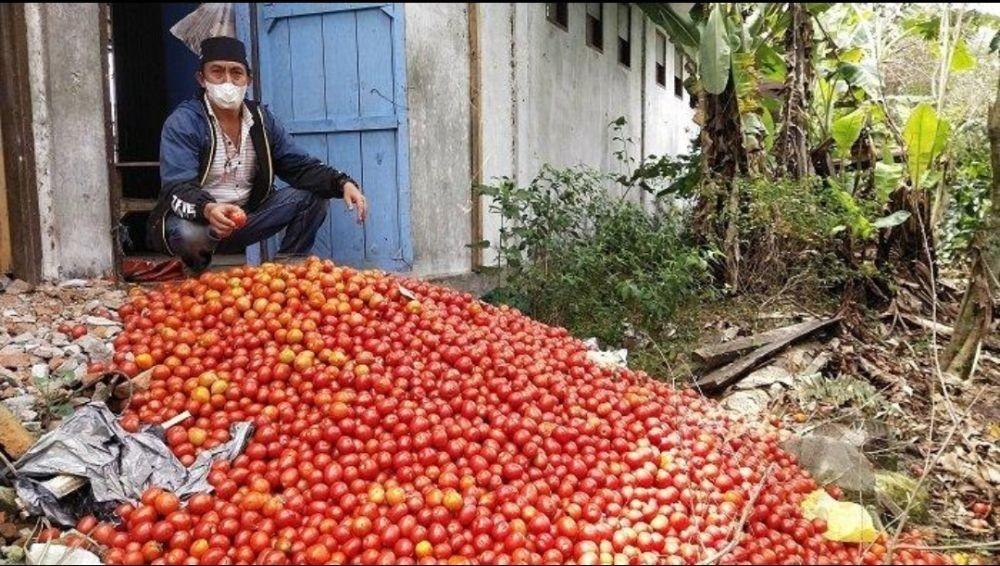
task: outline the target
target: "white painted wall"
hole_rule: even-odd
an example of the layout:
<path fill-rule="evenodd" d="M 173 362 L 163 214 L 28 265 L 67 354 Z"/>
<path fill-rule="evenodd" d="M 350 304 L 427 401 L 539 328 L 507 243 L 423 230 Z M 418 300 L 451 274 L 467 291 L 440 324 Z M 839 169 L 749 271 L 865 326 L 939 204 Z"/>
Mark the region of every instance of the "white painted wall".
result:
<path fill-rule="evenodd" d="M 697 133 L 686 92 L 680 99 L 673 94 L 673 47 L 668 44 L 666 88 L 655 83 L 655 25 L 645 18 L 638 6 L 632 5 L 631 68 L 618 64 L 617 48 L 618 12 L 616 3 L 604 3 L 604 53 L 585 44 L 585 3 L 569 3 L 569 30 L 563 30 L 547 20 L 544 4 L 481 4 L 480 40 L 482 77 L 484 182 L 507 175 L 523 185 L 529 182 L 546 162 L 561 167 L 583 164 L 607 171 L 622 171 L 622 166 L 612 153 L 620 146 L 613 143 L 609 123 L 622 115 L 627 119 L 626 137 L 632 137 L 636 144 L 628 149 L 631 156 L 675 154 L 687 151 L 691 137 Z M 500 216 L 487 210 L 484 215 L 484 238 L 495 244 L 499 238 Z M 487 250 L 483 257 L 488 263 L 496 258 L 495 250 Z"/>

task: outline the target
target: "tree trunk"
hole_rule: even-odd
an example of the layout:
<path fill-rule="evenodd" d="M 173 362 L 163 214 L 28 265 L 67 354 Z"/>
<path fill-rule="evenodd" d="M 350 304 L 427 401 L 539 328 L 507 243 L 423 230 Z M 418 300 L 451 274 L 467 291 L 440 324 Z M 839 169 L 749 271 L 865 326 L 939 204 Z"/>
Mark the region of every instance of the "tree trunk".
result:
<path fill-rule="evenodd" d="M 747 153 L 743 143 L 737 96 L 732 77 L 723 92 L 718 95 L 701 92 L 699 98 L 699 109 L 703 123 L 700 134 L 702 177 L 702 188 L 694 219 L 695 232 L 705 241 L 720 244 L 726 257 L 722 277 L 734 292 L 738 287 L 740 255 L 737 219 L 740 198 L 735 179 L 747 172 Z"/>
<path fill-rule="evenodd" d="M 988 129 L 993 177 L 991 195 L 991 208 L 970 247 L 972 264 L 968 289 L 962 301 L 959 315 L 954 326 L 954 334 L 940 361 L 946 371 L 962 377 L 968 377 L 974 369 L 983 338 L 990 333 L 993 317 L 993 296 L 1000 291 L 1000 192 L 1000 83 L 997 96 L 989 112 Z"/>
<path fill-rule="evenodd" d="M 789 10 L 791 21 L 785 33 L 786 61 L 788 69 L 784 85 L 785 103 L 782 114 L 780 131 L 774 146 L 779 174 L 785 174 L 794 179 L 801 179 L 811 175 L 813 171 L 808 145 L 808 115 L 811 99 L 811 83 L 813 76 L 812 54 L 813 24 L 810 14 L 803 3 L 789 3 Z"/>

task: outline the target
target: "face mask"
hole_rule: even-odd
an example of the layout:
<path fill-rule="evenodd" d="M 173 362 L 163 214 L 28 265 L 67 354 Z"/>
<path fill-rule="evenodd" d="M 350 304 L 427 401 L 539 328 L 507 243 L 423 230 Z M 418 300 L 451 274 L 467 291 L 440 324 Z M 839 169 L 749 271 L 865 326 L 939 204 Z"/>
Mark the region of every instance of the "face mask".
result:
<path fill-rule="evenodd" d="M 206 83 L 205 87 L 210 101 L 224 109 L 235 110 L 239 108 L 243 102 L 247 86 L 237 86 L 229 82 L 219 84 Z"/>

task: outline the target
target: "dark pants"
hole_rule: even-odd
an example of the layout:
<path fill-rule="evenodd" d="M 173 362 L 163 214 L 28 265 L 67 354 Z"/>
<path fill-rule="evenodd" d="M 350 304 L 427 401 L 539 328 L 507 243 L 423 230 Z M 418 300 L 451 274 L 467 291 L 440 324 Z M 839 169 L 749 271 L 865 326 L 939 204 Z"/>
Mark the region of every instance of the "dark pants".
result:
<path fill-rule="evenodd" d="M 326 218 L 328 201 L 309 192 L 289 187 L 275 192 L 255 211 L 248 214 L 247 223 L 241 228 L 236 230 L 227 238 L 220 240 L 213 235 L 208 224 L 182 219 L 172 214 L 168 214 L 165 227 L 167 240 L 172 251 L 193 271 L 201 271 L 208 267 L 214 253 L 243 253 L 246 247 L 272 236 L 285 227 L 285 231 L 278 254 L 306 254 L 312 249 L 318 231 Z"/>

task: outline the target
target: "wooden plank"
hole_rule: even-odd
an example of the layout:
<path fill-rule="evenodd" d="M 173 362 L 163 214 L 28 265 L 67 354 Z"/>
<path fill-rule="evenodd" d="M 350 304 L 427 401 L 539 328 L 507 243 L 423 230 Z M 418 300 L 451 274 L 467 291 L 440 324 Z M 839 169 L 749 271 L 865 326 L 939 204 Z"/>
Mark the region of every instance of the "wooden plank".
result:
<path fill-rule="evenodd" d="M 16 415 L 4 406 L 0 405 L 0 444 L 6 453 L 16 460 L 26 453 L 31 446 L 35 443 L 36 437 L 24 427 Z"/>
<path fill-rule="evenodd" d="M 324 160 L 329 153 L 327 145 L 327 136 L 324 132 L 315 134 L 299 135 L 294 136 L 298 144 L 313 157 Z M 321 257 L 330 257 L 331 245 L 329 225 L 329 220 L 327 220 L 319 231 L 313 248 L 311 252 Z"/>
<path fill-rule="evenodd" d="M 329 226 L 333 260 L 339 264 L 344 263 L 355 265 L 363 264 L 365 256 L 365 232 L 362 226 L 358 225 L 353 212 L 347 210 L 342 201 L 333 199 L 329 204 L 327 225 Z M 361 134 L 354 132 L 334 133 L 328 135 L 328 163 L 362 183 L 362 190 L 367 194 L 367 188 L 364 184 L 362 173 Z"/>
<path fill-rule="evenodd" d="M 116 168 L 159 168 L 159 161 L 137 161 L 135 162 L 119 162 L 114 164 Z"/>
<path fill-rule="evenodd" d="M 3 124 L 2 134 L 5 166 L 4 170 L 11 235 L 17 234 L 18 245 L 12 247 L 11 259 L 14 275 L 33 284 L 40 282 L 42 252 L 32 117 L 31 97 L 29 83 L 25 78 L 29 76 L 25 8 L 23 3 L 0 3 L 0 120 Z"/>
<path fill-rule="evenodd" d="M 123 214 L 134 212 L 147 212 L 152 211 L 157 201 L 153 199 L 122 198 L 120 201 L 120 209 Z"/>
<path fill-rule="evenodd" d="M 264 7 L 262 11 L 264 26 L 272 25 L 272 21 L 287 18 L 323 14 L 345 12 L 353 12 L 361 10 L 381 9 L 392 6 L 386 3 L 275 3 Z"/>
<path fill-rule="evenodd" d="M 399 256 L 398 205 L 396 190 L 396 149 L 394 132 L 363 132 L 361 136 L 363 175 L 363 180 L 370 209 L 368 219 L 364 225 L 365 239 L 365 258 L 368 263 L 387 270 L 395 270 L 394 259 Z"/>
<path fill-rule="evenodd" d="M 4 169 L 2 134 L 0 134 L 0 274 L 7 273 L 12 265 L 10 223 L 7 202 L 7 193 Z M 0 123 L 0 131 L 2 131 L 2 123 Z"/>
<path fill-rule="evenodd" d="M 329 13 L 323 16 L 323 27 L 324 73 L 327 121 L 316 125 L 326 132 L 330 132 L 350 129 L 356 131 L 372 127 L 367 123 L 350 124 L 347 120 L 358 119 L 360 112 L 357 31 L 357 21 L 356 14 L 352 12 Z M 290 122 L 289 128 L 295 130 L 302 126 Z M 373 121 L 383 117 L 372 117 Z"/>
<path fill-rule="evenodd" d="M 361 133 L 362 180 L 370 210 L 365 226 L 365 263 L 387 270 L 396 268 L 393 258 L 400 256 L 399 212 L 397 194 L 397 175 L 396 134 L 390 131 L 369 131 Z M 357 12 L 357 44 L 359 69 L 364 69 L 359 82 L 360 116 L 377 116 L 396 113 L 393 62 L 392 26 L 394 20 L 381 11 Z"/>
<path fill-rule="evenodd" d="M 692 352 L 693 356 L 707 368 L 714 368 L 734 360 L 749 351 L 770 343 L 789 333 L 793 334 L 810 325 L 815 321 L 807 321 L 794 325 L 780 328 L 714 345 L 700 347 Z"/>
<path fill-rule="evenodd" d="M 354 131 L 389 130 L 394 130 L 397 126 L 397 118 L 393 113 L 384 115 L 364 116 L 353 115 L 349 116 L 336 116 L 318 119 L 297 119 L 286 122 L 287 129 L 293 134 L 308 133 L 318 133 Z"/>
<path fill-rule="evenodd" d="M 790 332 L 781 337 L 774 340 L 759 348 L 749 355 L 714 371 L 696 381 L 696 386 L 703 390 L 710 392 L 720 390 L 739 380 L 779 351 L 796 341 L 840 321 L 839 316 L 828 319 L 813 321 L 805 325 L 797 325 L 799 329 L 795 333 Z"/>
<path fill-rule="evenodd" d="M 292 102 L 292 114 L 287 116 L 286 121 L 294 120 L 313 120 L 326 118 L 325 93 L 325 82 L 321 70 L 324 66 L 323 18 L 316 16 L 311 16 L 294 19 L 294 33 L 290 33 L 289 42 L 291 69 L 291 83 L 288 87 Z"/>
<path fill-rule="evenodd" d="M 471 202 L 471 243 L 477 243 L 483 240 L 483 223 L 482 196 L 474 189 L 482 183 L 482 127 L 481 104 L 481 57 L 479 45 L 479 3 L 467 3 L 470 78 L 470 167 L 472 192 L 470 196 Z M 483 265 L 484 249 L 476 244 L 471 249 L 471 266 L 474 271 Z"/>
<path fill-rule="evenodd" d="M 402 3 L 391 4 L 393 14 L 392 31 L 392 47 L 394 55 L 392 67 L 394 81 L 394 99 L 401 102 L 394 108 L 399 126 L 396 132 L 396 191 L 399 214 L 400 256 L 398 262 L 400 270 L 412 270 L 413 255 L 411 221 L 410 175 L 409 148 L 410 139 L 408 129 L 406 84 L 407 86 L 405 31 L 405 9 Z"/>
<path fill-rule="evenodd" d="M 395 114 L 393 64 L 393 51 L 391 33 L 392 19 L 380 11 L 363 11 L 357 13 L 357 39 L 358 67 L 365 71 L 359 74 L 359 94 L 360 100 L 359 111 L 360 116 L 382 116 Z"/>
<path fill-rule="evenodd" d="M 114 165 L 115 158 L 116 134 L 112 119 L 114 111 L 112 107 L 112 89 L 109 57 L 101 56 L 101 76 L 103 80 L 102 96 L 105 139 L 105 156 L 108 179 L 110 216 L 113 228 L 112 237 L 113 272 L 116 280 L 121 281 L 125 278 L 122 268 L 124 252 L 121 240 L 118 232 L 119 222 L 123 214 L 121 209 L 122 187 L 121 175 Z M 112 47 L 111 3 L 101 2 L 99 6 L 100 47 L 105 55 Z"/>

